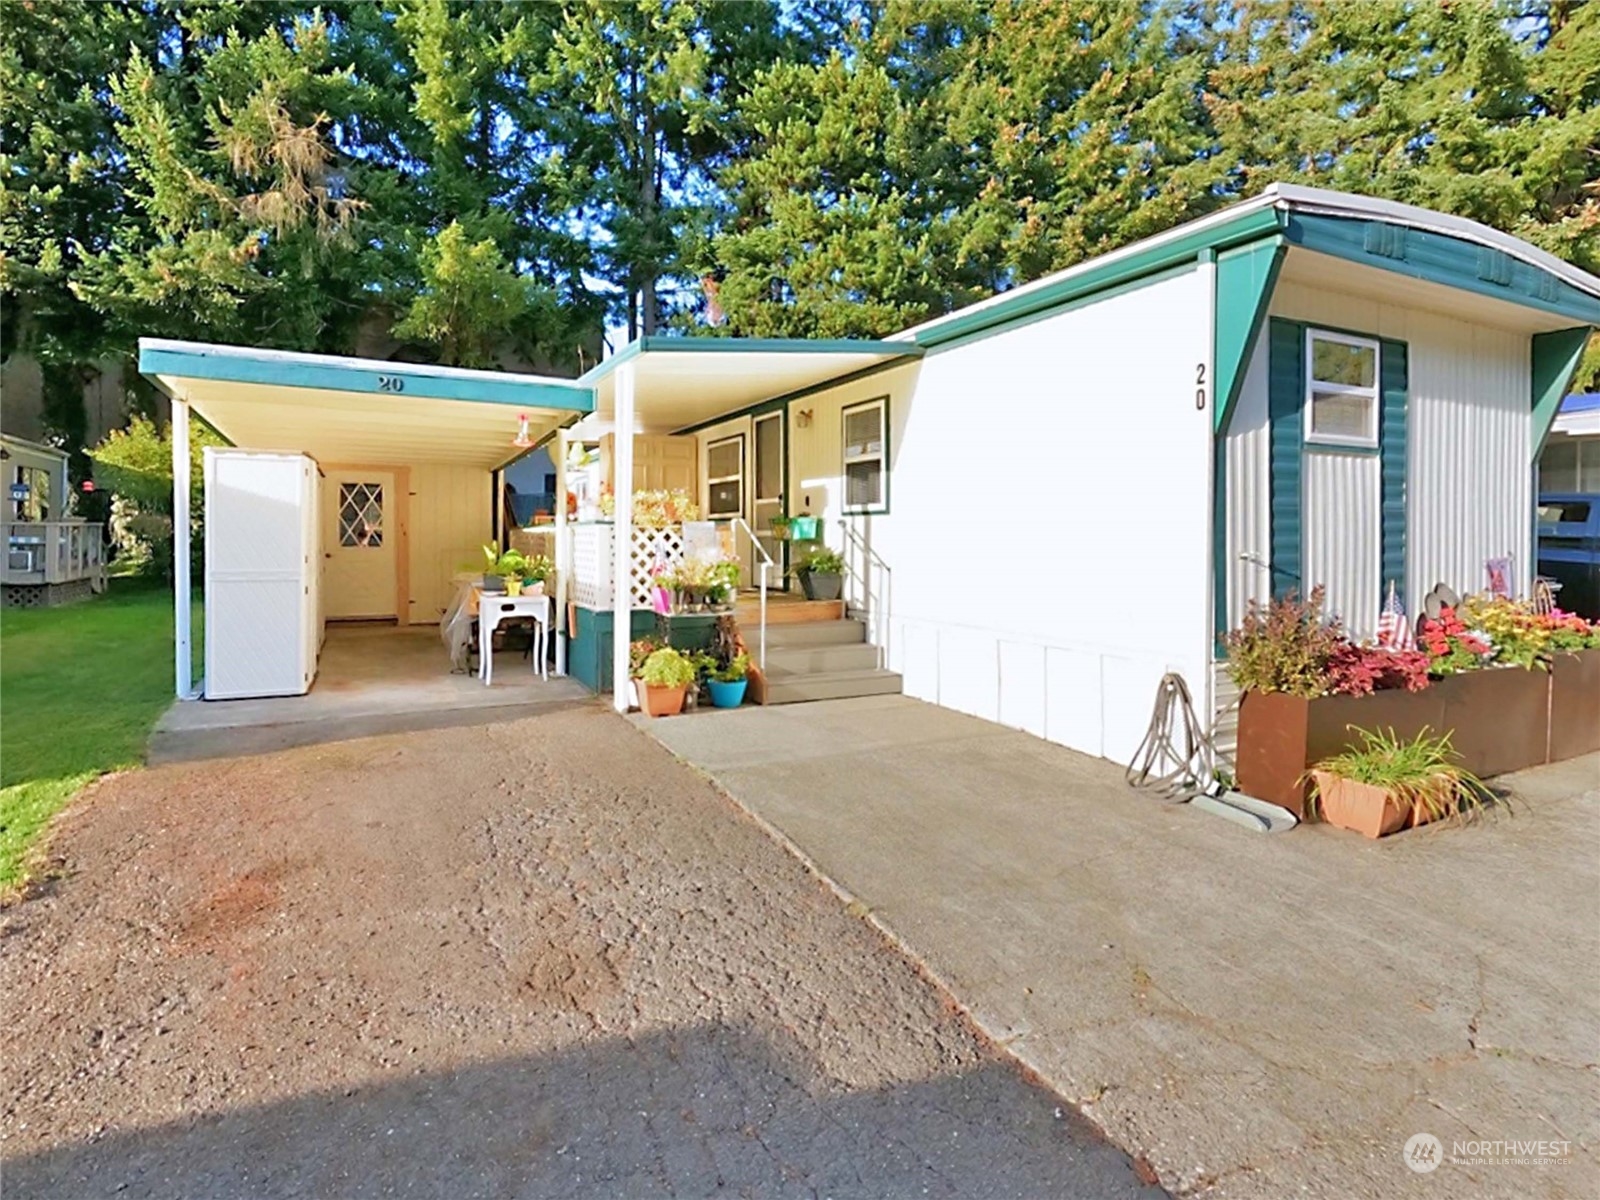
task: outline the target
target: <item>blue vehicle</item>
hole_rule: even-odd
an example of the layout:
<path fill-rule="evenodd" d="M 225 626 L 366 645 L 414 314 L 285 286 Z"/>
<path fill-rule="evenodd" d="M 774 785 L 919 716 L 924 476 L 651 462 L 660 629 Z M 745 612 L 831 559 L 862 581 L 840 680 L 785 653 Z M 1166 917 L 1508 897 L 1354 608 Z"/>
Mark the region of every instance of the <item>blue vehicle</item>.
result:
<path fill-rule="evenodd" d="M 1555 601 L 1562 610 L 1576 613 L 1590 620 L 1600 620 L 1600 493 L 1547 493 L 1540 496 L 1537 511 L 1538 556 L 1537 567 L 1539 575 L 1561 585 Z"/>

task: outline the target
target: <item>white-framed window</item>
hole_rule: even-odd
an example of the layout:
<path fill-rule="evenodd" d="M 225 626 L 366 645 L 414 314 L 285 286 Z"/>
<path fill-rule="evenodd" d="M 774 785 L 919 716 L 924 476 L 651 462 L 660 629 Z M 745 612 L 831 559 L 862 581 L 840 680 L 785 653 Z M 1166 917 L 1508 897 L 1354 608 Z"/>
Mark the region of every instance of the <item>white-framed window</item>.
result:
<path fill-rule="evenodd" d="M 742 517 L 744 513 L 745 438 L 740 434 L 707 443 L 707 497 L 706 514 L 709 519 Z"/>
<path fill-rule="evenodd" d="M 1306 379 L 1304 440 L 1309 443 L 1368 448 L 1378 448 L 1379 416 L 1379 345 L 1377 340 L 1311 328 L 1306 333 Z"/>
<path fill-rule="evenodd" d="M 885 512 L 888 506 L 888 396 L 844 408 L 841 413 L 844 511 L 859 513 Z"/>

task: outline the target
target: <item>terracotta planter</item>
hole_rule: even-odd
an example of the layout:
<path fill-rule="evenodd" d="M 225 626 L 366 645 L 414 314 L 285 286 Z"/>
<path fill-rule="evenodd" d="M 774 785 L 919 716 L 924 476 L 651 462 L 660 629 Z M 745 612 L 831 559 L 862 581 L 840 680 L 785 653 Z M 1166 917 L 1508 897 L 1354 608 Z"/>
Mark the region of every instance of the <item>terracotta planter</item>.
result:
<path fill-rule="evenodd" d="M 1317 770 L 1313 775 L 1316 783 L 1319 809 L 1324 821 L 1337 827 L 1354 831 L 1374 839 L 1397 831 L 1404 827 L 1412 816 L 1409 805 L 1403 805 L 1382 788 L 1349 780 Z"/>
<path fill-rule="evenodd" d="M 1550 677 L 1550 700 L 1548 761 L 1557 762 L 1600 750 L 1600 649 L 1554 656 Z"/>
<path fill-rule="evenodd" d="M 669 688 L 646 684 L 640 684 L 643 694 L 643 709 L 650 717 L 661 717 L 681 714 L 684 705 L 687 686 Z"/>

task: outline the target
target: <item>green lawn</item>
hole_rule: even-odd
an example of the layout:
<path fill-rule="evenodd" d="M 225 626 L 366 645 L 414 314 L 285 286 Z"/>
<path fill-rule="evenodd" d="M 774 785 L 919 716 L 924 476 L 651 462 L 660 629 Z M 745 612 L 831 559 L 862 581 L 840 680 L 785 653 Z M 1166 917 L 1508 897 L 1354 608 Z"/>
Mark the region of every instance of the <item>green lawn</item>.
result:
<path fill-rule="evenodd" d="M 82 786 L 101 774 L 140 763 L 151 727 L 173 698 L 173 625 L 171 595 L 166 587 L 139 579 L 113 579 L 106 595 L 64 608 L 0 611 L 0 893 L 13 889 L 26 875 L 27 851 L 55 815 Z M 195 621 L 196 662 L 199 658 L 200 619 L 197 605 Z"/>

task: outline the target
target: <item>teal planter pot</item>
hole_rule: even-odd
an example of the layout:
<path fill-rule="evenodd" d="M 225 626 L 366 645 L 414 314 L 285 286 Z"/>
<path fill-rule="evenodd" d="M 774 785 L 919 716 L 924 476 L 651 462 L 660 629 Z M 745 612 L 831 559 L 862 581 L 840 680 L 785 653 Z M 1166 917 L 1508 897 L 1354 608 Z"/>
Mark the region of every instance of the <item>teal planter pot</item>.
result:
<path fill-rule="evenodd" d="M 747 678 L 733 682 L 707 681 L 713 707 L 718 708 L 734 708 L 742 704 L 748 684 Z"/>
<path fill-rule="evenodd" d="M 817 539 L 818 523 L 818 518 L 814 516 L 797 516 L 790 518 L 789 527 L 789 538 L 793 541 L 805 541 Z"/>

